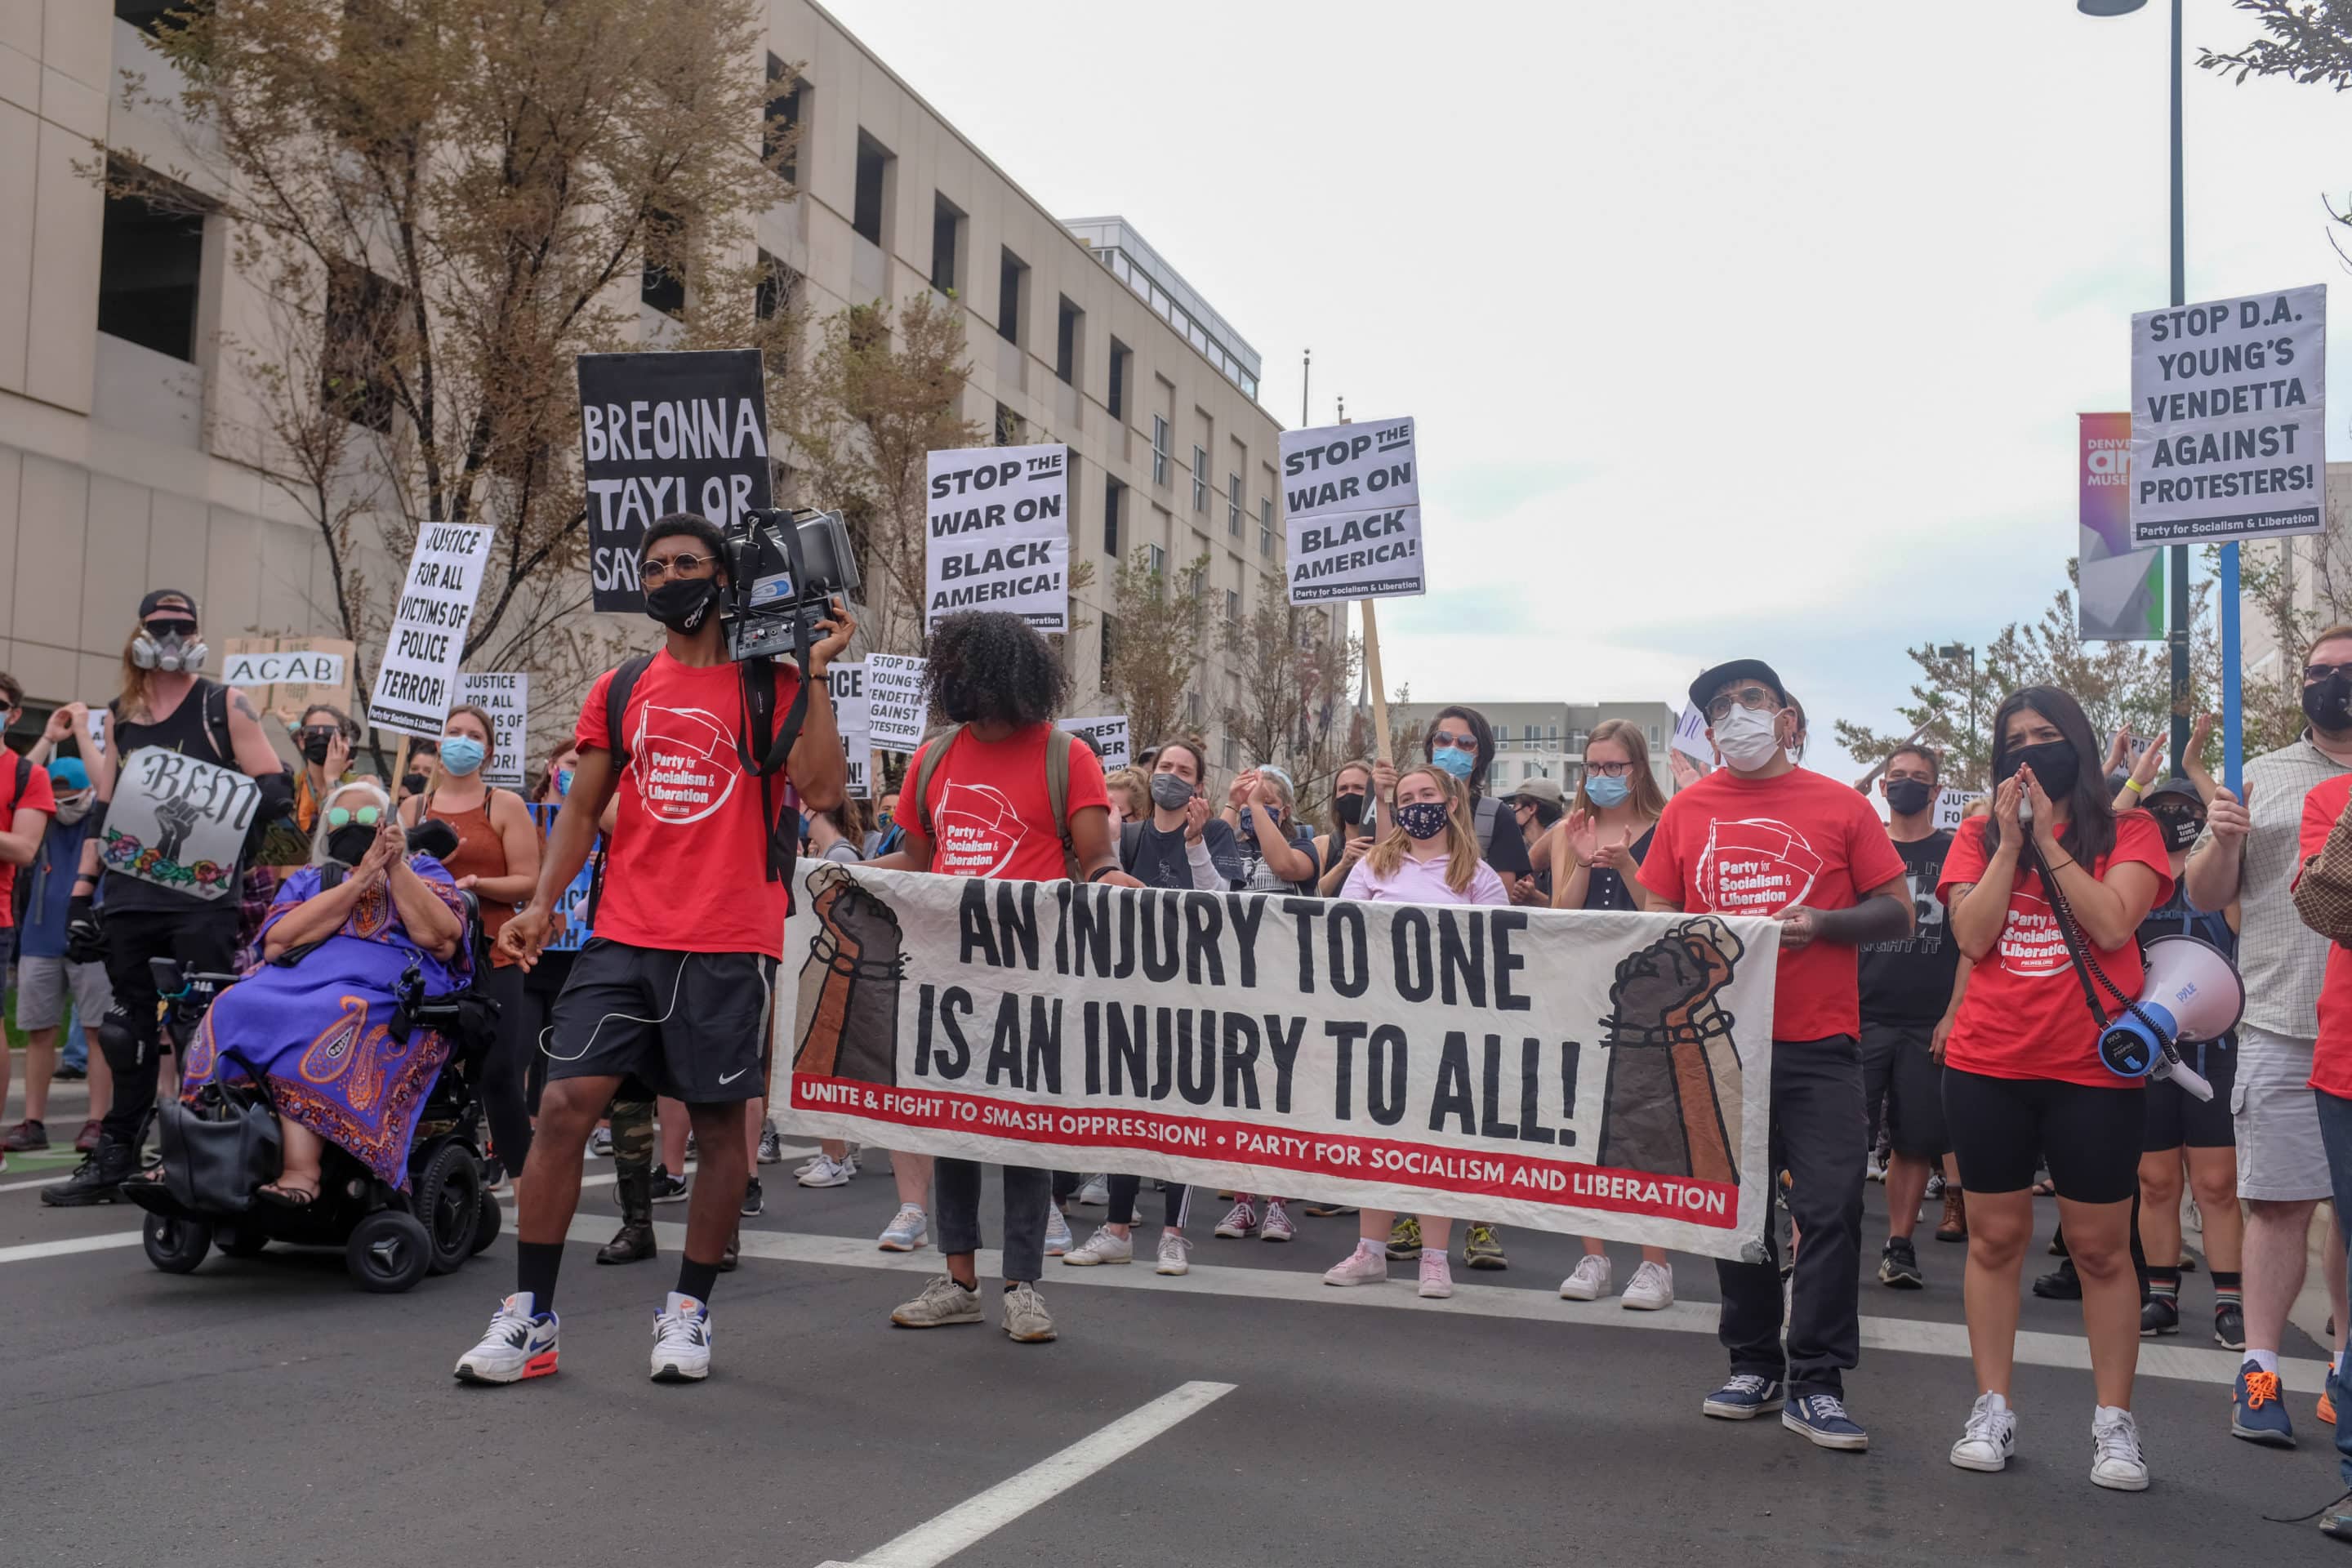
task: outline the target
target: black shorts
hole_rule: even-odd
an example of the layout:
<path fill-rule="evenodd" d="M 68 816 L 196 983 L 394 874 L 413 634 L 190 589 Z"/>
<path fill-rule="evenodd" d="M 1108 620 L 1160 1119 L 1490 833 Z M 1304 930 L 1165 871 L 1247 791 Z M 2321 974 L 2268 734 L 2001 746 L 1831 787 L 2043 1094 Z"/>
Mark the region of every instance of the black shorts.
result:
<path fill-rule="evenodd" d="M 1881 1022 L 1864 1019 L 1860 1036 L 1866 1111 L 1875 1112 L 1882 1104 L 1891 1148 L 1895 1153 L 1931 1161 L 1938 1159 L 1949 1149 L 1942 1104 L 1941 1067 L 1930 1054 L 1933 1023 Z"/>
<path fill-rule="evenodd" d="M 2234 1148 L 2235 1133 L 2231 1105 L 2236 1073 L 2237 1050 L 2233 1035 L 2221 1042 L 2179 1047 L 2183 1062 L 2205 1077 L 2215 1090 L 2211 1101 L 2200 1101 L 2171 1079 L 2151 1081 L 2147 1090 L 2147 1111 L 2142 1146 L 2145 1152 L 2181 1148 Z"/>
<path fill-rule="evenodd" d="M 2059 1196 L 2089 1205 L 2127 1201 L 2136 1195 L 2147 1096 L 2144 1089 L 2093 1087 L 2053 1080 L 2001 1079 L 1946 1067 L 1942 1081 L 1945 1115 L 1964 1191 L 1995 1195 L 2029 1189 L 2038 1165 L 2045 1160 Z"/>
<path fill-rule="evenodd" d="M 551 1036 L 545 1046 L 550 1080 L 581 1077 L 635 1077 L 657 1091 L 692 1105 L 739 1102 L 766 1095 L 770 1010 L 778 960 L 766 954 L 688 952 L 643 948 L 593 937 L 579 952 L 570 978 L 552 1006 Z"/>

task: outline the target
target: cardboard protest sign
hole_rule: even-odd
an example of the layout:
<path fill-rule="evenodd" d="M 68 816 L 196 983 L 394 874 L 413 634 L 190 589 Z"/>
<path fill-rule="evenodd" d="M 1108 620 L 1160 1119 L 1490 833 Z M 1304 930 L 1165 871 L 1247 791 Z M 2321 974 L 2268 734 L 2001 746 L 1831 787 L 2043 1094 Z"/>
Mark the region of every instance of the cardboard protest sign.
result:
<path fill-rule="evenodd" d="M 523 786 L 529 760 L 526 755 L 529 677 L 525 672 L 467 672 L 460 677 L 458 700 L 477 705 L 490 712 L 494 722 L 493 755 L 484 763 L 483 775 L 488 784 L 519 789 Z"/>
<path fill-rule="evenodd" d="M 259 800 L 259 783 L 243 773 L 157 746 L 143 746 L 125 757 L 101 832 L 101 862 L 105 869 L 208 901 L 234 896 L 239 888 L 238 861 Z"/>
<path fill-rule="evenodd" d="M 434 739 L 440 734 L 455 694 L 465 644 L 493 532 L 488 526 L 431 524 L 419 532 L 401 593 L 367 714 L 370 724 L 396 732 Z"/>
<path fill-rule="evenodd" d="M 579 355 L 577 359 L 593 608 L 601 612 L 643 612 L 644 603 L 636 569 L 646 527 L 666 513 L 693 511 L 727 530 L 745 512 L 773 504 L 761 353 L 741 350 Z"/>
<path fill-rule="evenodd" d="M 1964 819 L 1967 807 L 1973 802 L 1984 798 L 1981 792 L 1966 792 L 1948 787 L 1941 790 L 1937 795 L 1934 825 L 1937 830 L 1957 830 Z"/>
<path fill-rule="evenodd" d="M 1132 754 L 1129 721 L 1124 715 L 1089 718 L 1066 718 L 1056 721 L 1057 729 L 1080 734 L 1092 741 L 1100 756 L 1101 764 L 1106 773 L 1131 765 Z"/>
<path fill-rule="evenodd" d="M 2129 413 L 2078 415 L 2079 494 L 2078 634 L 2083 640 L 2164 640 L 2168 635 L 2164 595 L 2164 556 L 2158 549 L 2135 550 L 2130 527 L 2129 453 L 2132 421 Z"/>
<path fill-rule="evenodd" d="M 1290 603 L 1417 595 L 1425 592 L 1414 421 L 1405 418 L 1286 432 L 1280 437 Z"/>
<path fill-rule="evenodd" d="M 1150 1177 L 1412 1212 L 1473 1214 L 1499 1222 L 1759 1261 L 1771 1187 L 1767 1136 L 1778 923 L 1766 919 L 1360 903 L 929 876 L 804 862 L 785 936 L 775 1040 L 782 1122 L 798 1132 L 993 1163 L 1067 1169 L 1106 1166 Z"/>
<path fill-rule="evenodd" d="M 558 918 L 544 946 L 545 951 L 578 952 L 593 934 L 586 917 L 601 845 L 555 901 L 554 912 Z M 526 808 L 543 840 L 549 833 L 561 808 L 561 802 L 546 804 L 527 804 Z"/>
<path fill-rule="evenodd" d="M 835 723 L 847 758 L 848 774 L 845 791 L 852 798 L 867 798 L 870 789 L 869 776 L 872 750 L 866 663 L 861 662 L 835 662 L 827 669 Z"/>
<path fill-rule="evenodd" d="M 289 725 L 297 722 L 306 707 L 324 703 L 348 712 L 352 706 L 353 643 L 339 639 L 310 638 L 233 638 L 226 642 L 221 683 L 245 689 L 260 708 Z"/>
<path fill-rule="evenodd" d="M 1069 559 L 1068 449 L 1060 444 L 1013 447 L 980 447 L 931 451 L 928 458 L 926 629 L 960 610 L 978 609 L 1014 613 L 1039 630 L 1066 631 Z"/>
<path fill-rule="evenodd" d="M 927 710 L 924 690 L 926 658 L 870 653 L 866 659 L 871 743 L 874 749 L 910 755 L 919 748 Z"/>
<path fill-rule="evenodd" d="M 2261 539 L 2322 531 L 2325 525 L 2325 287 L 2312 286 L 2134 314 L 2132 321 L 2132 407 L 2129 465 L 2130 521 L 2135 546 Z"/>

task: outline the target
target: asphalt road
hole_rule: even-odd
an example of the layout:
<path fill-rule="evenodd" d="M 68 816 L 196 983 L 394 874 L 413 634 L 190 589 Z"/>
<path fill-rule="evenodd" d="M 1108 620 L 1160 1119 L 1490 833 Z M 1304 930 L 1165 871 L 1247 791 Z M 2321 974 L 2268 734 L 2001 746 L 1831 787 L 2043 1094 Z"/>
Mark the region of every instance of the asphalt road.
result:
<path fill-rule="evenodd" d="M 2296 1333 L 2288 1379 L 2302 1448 L 2263 1451 L 2227 1436 L 2229 1356 L 2197 1333 L 2161 1342 L 2144 1361 L 2137 1400 L 2156 1484 L 2136 1496 L 2088 1485 L 2090 1394 L 2074 1306 L 2026 1300 L 2027 1356 L 2018 1381 L 2021 1454 L 2003 1476 L 1961 1473 L 1944 1458 L 1972 1397 L 1957 1291 L 1960 1248 L 1922 1241 L 1926 1292 L 1863 1285 L 1867 1348 L 1847 1391 L 1874 1443 L 1864 1457 L 1819 1451 L 1771 1421 L 1722 1424 L 1697 1413 L 1724 1364 L 1712 1337 L 1713 1266 L 1680 1260 L 1675 1310 L 1656 1315 L 1556 1300 L 1575 1245 L 1566 1237 L 1507 1232 L 1508 1272 L 1457 1276 L 1452 1302 L 1419 1301 L 1401 1264 L 1387 1289 L 1327 1289 L 1315 1278 L 1353 1238 L 1353 1218 L 1307 1221 L 1291 1247 L 1199 1237 L 1191 1277 L 1047 1266 L 1059 1342 L 1022 1347 L 991 1328 L 894 1331 L 887 1314 L 937 1267 L 935 1252 L 896 1259 L 870 1244 L 895 1207 L 887 1173 L 813 1193 L 771 1166 L 769 1212 L 746 1225 L 745 1262 L 715 1293 L 715 1375 L 698 1387 L 646 1381 L 649 1315 L 671 1282 L 682 1207 L 662 1207 L 664 1261 L 609 1269 L 575 1245 L 562 1285 L 562 1372 L 504 1390 L 460 1387 L 448 1373 L 510 1282 L 511 1242 L 404 1297 L 359 1294 L 334 1254 L 278 1250 L 173 1278 L 147 1265 L 131 1209 L 44 1210 L 21 1157 L 0 1181 L 0 1302 L 12 1460 L 0 1496 L 8 1561 L 246 1565 L 389 1560 L 591 1565 L 643 1560 L 804 1567 L 860 1562 L 1004 1568 L 1096 1564 L 1717 1562 L 1773 1551 L 1799 1562 L 2114 1563 L 2339 1561 L 2311 1525 L 2270 1524 L 2336 1496 L 2334 1457 L 2312 1416 L 2317 1347 Z M 590 1187 L 576 1239 L 610 1234 L 610 1186 Z M 2210 1303 L 2201 1272 L 2186 1288 L 2193 1324 Z M 1882 1188 L 1871 1187 L 1870 1254 L 1883 1235 Z"/>

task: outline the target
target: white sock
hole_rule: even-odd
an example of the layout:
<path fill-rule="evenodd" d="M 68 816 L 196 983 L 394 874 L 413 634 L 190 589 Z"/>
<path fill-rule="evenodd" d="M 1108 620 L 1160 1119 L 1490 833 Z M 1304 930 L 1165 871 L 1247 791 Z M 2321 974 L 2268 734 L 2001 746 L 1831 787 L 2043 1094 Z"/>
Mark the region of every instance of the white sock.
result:
<path fill-rule="evenodd" d="M 2340 1379 L 2343 1371 L 2344 1352 L 2340 1350 L 2333 1353 L 2331 1360 L 2331 1370 Z"/>
<path fill-rule="evenodd" d="M 2255 1363 L 2260 1370 L 2275 1375 L 2278 1371 L 2278 1354 L 2276 1351 L 2250 1348 L 2244 1352 L 2246 1359 Z"/>
<path fill-rule="evenodd" d="M 1361 1254 L 1378 1256 L 1385 1262 L 1385 1244 L 1370 1239 L 1360 1239 L 1358 1252 Z"/>
<path fill-rule="evenodd" d="M 1990 1402 L 1988 1408 L 1993 1414 L 2007 1414 L 2010 1407 L 2004 1396 L 1998 1393 L 1987 1390 L 1982 1396 Z"/>
<path fill-rule="evenodd" d="M 2130 1413 L 2126 1407 L 2105 1405 L 2096 1405 L 2095 1409 L 2095 1428 L 2130 1419 Z"/>

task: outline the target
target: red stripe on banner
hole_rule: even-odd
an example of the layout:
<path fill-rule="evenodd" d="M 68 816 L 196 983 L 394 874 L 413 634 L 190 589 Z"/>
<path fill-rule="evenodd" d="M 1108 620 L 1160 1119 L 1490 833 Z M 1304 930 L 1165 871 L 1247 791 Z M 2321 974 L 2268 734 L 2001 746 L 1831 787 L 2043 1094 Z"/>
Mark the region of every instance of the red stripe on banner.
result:
<path fill-rule="evenodd" d="M 1729 1231 L 1737 1226 L 1738 1191 L 1737 1184 L 1619 1169 L 1501 1151 L 1471 1151 L 1346 1132 L 1288 1132 L 1244 1121 L 1171 1115 L 1142 1110 L 1109 1110 L 1043 1106 L 933 1089 L 915 1090 L 795 1072 L 791 1077 L 790 1103 L 794 1110 L 843 1111 L 866 1120 L 1062 1145 L 1147 1149 L 1341 1177 L 1674 1219 Z"/>

